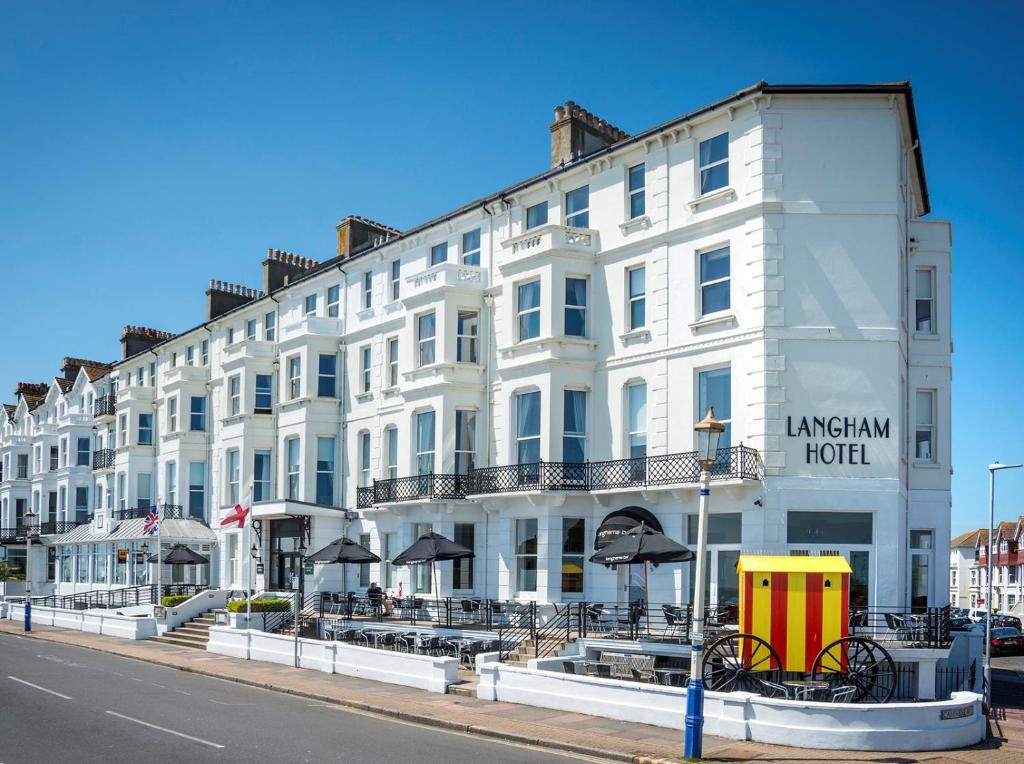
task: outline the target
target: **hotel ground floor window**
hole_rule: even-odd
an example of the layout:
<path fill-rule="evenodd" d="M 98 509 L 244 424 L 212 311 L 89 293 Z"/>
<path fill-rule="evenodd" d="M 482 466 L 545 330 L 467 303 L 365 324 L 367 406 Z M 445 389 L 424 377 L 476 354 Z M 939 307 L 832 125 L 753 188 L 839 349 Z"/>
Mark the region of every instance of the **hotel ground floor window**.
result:
<path fill-rule="evenodd" d="M 57 551 L 56 547 L 47 547 L 47 581 L 51 582 L 56 580 Z"/>
<path fill-rule="evenodd" d="M 562 518 L 561 591 L 563 595 L 582 595 L 584 591 L 585 520 L 581 518 Z"/>
<path fill-rule="evenodd" d="M 131 544 L 130 551 L 130 556 L 132 560 L 133 570 L 133 585 L 144 585 L 149 583 L 149 568 L 148 557 L 151 552 L 151 546 L 146 542 L 140 542 Z"/>
<path fill-rule="evenodd" d="M 359 584 L 360 588 L 365 589 L 369 587 L 370 583 L 370 563 L 361 563 L 359 569 Z M 371 541 L 371 536 L 367 532 L 359 535 L 359 544 L 369 550 Z"/>
<path fill-rule="evenodd" d="M 110 547 L 106 545 L 98 545 L 93 549 L 94 571 L 93 583 L 107 583 L 107 565 L 110 552 Z"/>
<path fill-rule="evenodd" d="M 535 592 L 537 587 L 538 549 L 538 521 L 534 518 L 515 520 L 516 589 L 520 592 Z"/>
<path fill-rule="evenodd" d="M 398 552 L 398 540 L 397 533 L 391 532 L 383 534 L 383 545 L 384 589 L 391 590 L 396 584 L 397 568 L 391 564 L 391 560 Z"/>
<path fill-rule="evenodd" d="M 89 545 L 78 545 L 76 548 L 77 570 L 77 579 L 78 583 L 87 583 L 89 579 L 90 566 Z"/>
<path fill-rule="evenodd" d="M 239 546 L 239 533 L 233 533 L 226 536 L 227 548 L 227 579 L 232 585 L 241 588 L 245 588 L 242 584 L 242 578 L 240 569 Z"/>
<path fill-rule="evenodd" d="M 125 549 L 115 544 L 112 550 L 111 563 L 113 572 L 112 579 L 112 583 L 122 585 L 127 583 L 128 556 L 126 551 L 123 562 L 120 558 L 118 552 Z"/>
<path fill-rule="evenodd" d="M 412 566 L 413 574 L 413 584 L 414 592 L 418 594 L 428 594 L 432 592 L 431 570 L 431 566 L 427 564 L 421 564 Z M 413 527 L 414 540 L 421 536 L 432 531 L 432 527 L 430 523 L 416 523 Z"/>
<path fill-rule="evenodd" d="M 73 557 L 71 553 L 72 547 L 67 545 L 60 547 L 60 579 L 62 583 L 71 583 L 73 579 Z"/>
<path fill-rule="evenodd" d="M 915 611 L 927 608 L 931 599 L 931 570 L 933 539 L 933 534 L 931 530 L 910 530 L 910 559 L 911 563 L 910 578 L 910 605 Z"/>
<path fill-rule="evenodd" d="M 453 570 L 452 589 L 458 591 L 471 591 L 474 587 L 474 558 L 468 558 L 453 561 Z M 475 551 L 475 526 L 471 523 L 455 523 L 453 540 L 457 543 Z"/>
<path fill-rule="evenodd" d="M 867 607 L 870 589 L 870 548 L 873 538 L 873 514 L 868 512 L 818 511 L 788 511 L 787 516 L 787 542 L 791 545 L 799 545 L 799 548 L 790 547 L 790 554 L 825 553 L 842 554 L 848 561 L 852 571 L 850 581 L 850 607 Z"/>
<path fill-rule="evenodd" d="M 736 566 L 738 562 L 742 540 L 742 513 L 719 513 L 709 515 L 707 532 L 708 556 L 704 579 L 705 601 L 711 607 L 722 607 L 738 605 L 739 595 L 739 582 Z M 687 544 L 695 548 L 697 541 L 699 520 L 697 515 L 687 515 Z M 689 603 L 694 602 L 695 576 L 695 563 L 691 563 L 689 579 Z"/>

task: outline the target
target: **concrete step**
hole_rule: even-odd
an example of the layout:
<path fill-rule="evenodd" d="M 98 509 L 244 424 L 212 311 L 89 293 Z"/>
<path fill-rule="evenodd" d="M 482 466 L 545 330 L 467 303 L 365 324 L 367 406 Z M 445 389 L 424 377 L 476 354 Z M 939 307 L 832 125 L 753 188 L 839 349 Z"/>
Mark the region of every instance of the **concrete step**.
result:
<path fill-rule="evenodd" d="M 460 684 L 449 685 L 446 690 L 449 695 L 477 698 L 477 684 L 464 683 Z"/>
<path fill-rule="evenodd" d="M 198 640 L 188 637 L 175 636 L 174 632 L 170 632 L 164 636 L 151 638 L 149 641 L 181 647 L 187 647 L 202 650 L 206 650 L 207 640 Z"/>
<path fill-rule="evenodd" d="M 215 625 L 215 617 L 211 615 L 204 615 L 192 619 L 191 623 L 198 623 L 210 625 Z"/>
<path fill-rule="evenodd" d="M 170 633 L 181 635 L 192 636 L 206 640 L 209 640 L 209 630 L 210 629 L 186 624 L 173 630 Z"/>

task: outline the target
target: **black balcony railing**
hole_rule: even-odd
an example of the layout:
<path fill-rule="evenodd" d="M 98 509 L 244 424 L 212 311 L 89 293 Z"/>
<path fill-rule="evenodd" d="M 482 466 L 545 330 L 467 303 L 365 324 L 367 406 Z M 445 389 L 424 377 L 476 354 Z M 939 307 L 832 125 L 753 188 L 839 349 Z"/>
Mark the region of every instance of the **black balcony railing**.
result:
<path fill-rule="evenodd" d="M 92 461 L 92 469 L 95 470 L 114 467 L 115 455 L 115 449 L 98 449 L 93 452 Z"/>
<path fill-rule="evenodd" d="M 24 542 L 30 530 L 36 535 L 39 530 L 38 524 L 30 526 L 24 523 L 20 523 L 14 526 L 0 528 L 0 543 Z"/>
<path fill-rule="evenodd" d="M 596 462 L 540 462 L 473 469 L 466 475 L 434 474 L 373 481 L 373 486 L 357 488 L 357 508 L 367 508 L 377 504 L 421 500 L 438 500 L 461 499 L 471 495 L 525 491 L 594 491 L 624 488 L 699 483 L 701 469 L 696 452 L 681 453 Z M 711 480 L 742 479 L 759 480 L 763 474 L 759 453 L 751 447 L 740 445 L 718 451 L 718 456 L 710 471 Z"/>
<path fill-rule="evenodd" d="M 573 463 L 561 462 L 544 462 L 480 468 L 472 471 L 466 494 L 483 494 L 525 491 L 551 490 L 560 491 L 592 491 L 634 487 L 694 483 L 699 482 L 701 469 L 696 451 L 681 453 L 596 462 Z M 710 476 L 712 480 L 740 479 L 759 480 L 762 474 L 760 458 L 756 449 L 741 445 L 718 451 L 718 457 L 711 467 Z"/>
<path fill-rule="evenodd" d="M 56 535 L 66 533 L 80 526 L 91 522 L 92 518 L 90 515 L 87 519 L 75 520 L 48 521 L 41 523 L 39 531 L 41 535 Z"/>
<path fill-rule="evenodd" d="M 94 400 L 93 413 L 94 417 L 107 416 L 111 416 L 115 415 L 115 395 L 107 395 Z"/>
<path fill-rule="evenodd" d="M 115 510 L 112 514 L 112 519 L 117 521 L 146 518 L 151 510 L 153 505 L 147 505 L 119 510 Z M 182 505 L 172 504 L 162 504 L 162 519 L 188 519 Z"/>

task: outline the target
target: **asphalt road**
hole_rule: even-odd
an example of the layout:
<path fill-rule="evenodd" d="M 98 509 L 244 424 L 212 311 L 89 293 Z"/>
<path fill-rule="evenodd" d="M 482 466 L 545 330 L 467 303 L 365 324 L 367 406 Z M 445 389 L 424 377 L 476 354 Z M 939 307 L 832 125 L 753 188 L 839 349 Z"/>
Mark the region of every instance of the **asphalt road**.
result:
<path fill-rule="evenodd" d="M 1024 655 L 992 657 L 992 697 L 994 705 L 1015 708 L 1024 708 Z"/>
<path fill-rule="evenodd" d="M 586 760 L 365 715 L 331 705 L 65 645 L 0 634 L 0 763 L 7 764 L 107 762 L 176 762 L 342 762 L 349 764 L 404 762 L 419 764 L 577 762 Z"/>

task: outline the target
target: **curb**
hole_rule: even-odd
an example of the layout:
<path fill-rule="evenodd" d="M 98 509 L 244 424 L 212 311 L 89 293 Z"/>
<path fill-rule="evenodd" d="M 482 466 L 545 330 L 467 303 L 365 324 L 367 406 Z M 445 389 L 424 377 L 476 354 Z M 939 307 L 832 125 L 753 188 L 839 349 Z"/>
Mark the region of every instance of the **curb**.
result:
<path fill-rule="evenodd" d="M 682 760 L 609 752 L 570 743 L 560 743 L 538 737 L 508 732 L 483 726 L 468 724 L 364 702 L 332 697 L 305 690 L 277 686 L 271 683 L 224 675 L 190 666 L 184 666 L 160 660 L 160 655 L 145 659 L 119 653 L 99 647 L 43 637 L 31 632 L 22 634 L 0 629 L 0 633 L 47 642 L 55 642 L 141 662 L 148 663 L 251 687 L 287 694 L 376 715 L 454 732 L 539 748 L 554 752 L 575 754 L 627 764 L 682 764 Z"/>

